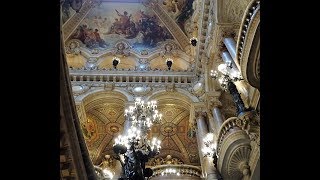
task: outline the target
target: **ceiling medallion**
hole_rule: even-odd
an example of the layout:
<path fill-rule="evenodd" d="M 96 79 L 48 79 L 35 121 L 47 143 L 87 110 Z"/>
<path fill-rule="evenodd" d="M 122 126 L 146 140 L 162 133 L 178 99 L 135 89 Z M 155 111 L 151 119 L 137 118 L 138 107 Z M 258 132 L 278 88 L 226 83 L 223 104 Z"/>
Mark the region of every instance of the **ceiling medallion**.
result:
<path fill-rule="evenodd" d="M 162 135 L 167 136 L 172 136 L 176 134 L 177 130 L 177 125 L 173 123 L 169 122 L 167 123 L 166 123 L 162 125 L 161 126 L 160 130 L 162 134 Z"/>
<path fill-rule="evenodd" d="M 81 53 L 80 50 L 80 43 L 82 43 L 78 40 L 72 40 L 67 42 L 65 47 L 66 53 L 67 54 L 75 55 L 79 55 Z"/>
<path fill-rule="evenodd" d="M 116 133 L 119 132 L 119 128 L 116 126 L 110 126 L 110 130 L 112 133 Z"/>
<path fill-rule="evenodd" d="M 122 129 L 121 124 L 117 123 L 109 123 L 107 124 L 105 129 L 108 134 L 113 135 L 121 131 Z"/>

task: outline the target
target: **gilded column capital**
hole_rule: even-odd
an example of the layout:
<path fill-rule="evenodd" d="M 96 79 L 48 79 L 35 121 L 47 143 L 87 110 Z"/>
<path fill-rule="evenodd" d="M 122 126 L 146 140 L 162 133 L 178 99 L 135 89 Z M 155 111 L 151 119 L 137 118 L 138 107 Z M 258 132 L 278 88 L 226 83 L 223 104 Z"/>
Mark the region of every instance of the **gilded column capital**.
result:
<path fill-rule="evenodd" d="M 201 110 L 202 111 L 196 111 L 195 114 L 196 119 L 205 118 L 207 117 L 207 113 L 206 112 Z"/>
<path fill-rule="evenodd" d="M 206 112 L 206 107 L 204 102 L 198 102 L 200 103 L 195 103 L 191 104 L 190 118 L 189 122 L 191 123 L 195 123 L 197 118 L 199 115 L 200 114 L 204 112 L 205 114 Z"/>
<path fill-rule="evenodd" d="M 219 99 L 220 95 L 221 97 L 221 92 L 219 91 L 211 91 L 206 93 L 207 107 L 209 109 L 216 107 L 221 107 L 222 105 L 221 101 Z"/>

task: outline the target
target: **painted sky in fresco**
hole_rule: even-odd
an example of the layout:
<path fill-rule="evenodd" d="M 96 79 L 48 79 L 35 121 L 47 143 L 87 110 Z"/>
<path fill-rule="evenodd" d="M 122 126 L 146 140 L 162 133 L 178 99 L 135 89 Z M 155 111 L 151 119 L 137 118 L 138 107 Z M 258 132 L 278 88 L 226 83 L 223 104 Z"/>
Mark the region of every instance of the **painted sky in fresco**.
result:
<path fill-rule="evenodd" d="M 91 49 L 96 48 L 100 48 L 104 49 L 113 46 L 118 41 L 122 39 L 129 41 L 133 48 L 139 50 L 147 48 L 154 48 L 160 43 L 168 39 L 173 39 L 172 35 L 169 32 L 161 23 L 152 10 L 148 9 L 140 3 L 124 3 L 105 2 L 91 10 L 78 27 L 71 37 L 73 39 L 78 39 L 85 44 L 87 48 Z"/>

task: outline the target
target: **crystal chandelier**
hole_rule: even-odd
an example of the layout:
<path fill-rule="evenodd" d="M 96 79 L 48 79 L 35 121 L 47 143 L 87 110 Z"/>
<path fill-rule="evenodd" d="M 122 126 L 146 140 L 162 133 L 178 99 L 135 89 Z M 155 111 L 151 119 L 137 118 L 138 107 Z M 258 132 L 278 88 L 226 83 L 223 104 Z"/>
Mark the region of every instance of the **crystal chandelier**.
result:
<path fill-rule="evenodd" d="M 234 82 L 243 80 L 243 79 L 240 72 L 234 69 L 232 69 L 232 61 L 231 63 L 230 61 L 225 64 L 224 63 L 219 65 L 218 68 L 218 70 L 219 72 L 211 70 L 211 74 L 210 74 L 213 79 L 217 79 L 221 86 L 225 91 L 229 91 L 231 95 L 236 106 L 238 116 L 240 114 L 244 114 L 242 113 L 247 111 L 247 109 L 245 107 L 243 100 L 242 100 L 239 92 L 238 91 Z"/>
<path fill-rule="evenodd" d="M 218 67 L 218 71 L 211 70 L 211 74 L 210 72 L 211 77 L 218 80 L 222 88 L 227 91 L 228 87 L 228 83 L 231 82 L 240 81 L 238 80 L 243 80 L 241 76 L 240 72 L 233 69 L 232 68 L 232 64 L 233 63 L 229 62 L 226 64 L 220 64 Z"/>
<path fill-rule="evenodd" d="M 160 153 L 161 145 L 160 147 L 161 141 L 154 137 L 151 141 L 148 139 L 147 134 L 151 128 L 154 123 L 160 123 L 162 116 L 156 109 L 157 105 L 156 101 L 151 101 L 146 103 L 139 98 L 137 98 L 134 105 L 125 110 L 125 115 L 130 122 L 131 126 L 124 135 L 120 135 L 115 139 L 115 143 L 113 147 L 114 152 L 123 158 L 119 158 L 124 170 L 123 174 L 125 179 L 144 179 L 144 177 L 148 177 L 152 176 L 153 171 L 149 168 L 145 168 L 145 163 L 152 157 Z"/>

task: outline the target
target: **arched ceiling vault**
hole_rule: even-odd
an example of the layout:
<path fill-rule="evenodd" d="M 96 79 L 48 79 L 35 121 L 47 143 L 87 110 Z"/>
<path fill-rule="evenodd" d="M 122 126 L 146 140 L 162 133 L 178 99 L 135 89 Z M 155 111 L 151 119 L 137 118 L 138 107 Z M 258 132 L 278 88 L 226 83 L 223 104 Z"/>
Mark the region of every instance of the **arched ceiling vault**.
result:
<path fill-rule="evenodd" d="M 193 133 L 193 128 L 189 125 L 190 107 L 191 100 L 185 95 L 176 95 L 180 93 L 164 93 L 152 97 L 153 100 L 157 100 L 158 104 L 158 110 L 163 114 L 163 118 L 160 124 L 154 124 L 148 136 L 157 137 L 162 140 L 162 149 L 158 157 L 165 158 L 168 154 L 187 164 L 199 165 L 198 153 L 196 139 Z M 113 155 L 112 147 L 114 138 L 123 131 L 124 115 L 124 111 L 127 101 L 124 95 L 120 93 L 111 91 L 107 91 L 105 92 L 99 92 L 89 95 L 83 99 L 84 109 L 87 119 L 87 121 L 82 122 L 82 126 L 89 151 L 94 164 L 99 164 L 106 154 Z"/>

